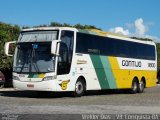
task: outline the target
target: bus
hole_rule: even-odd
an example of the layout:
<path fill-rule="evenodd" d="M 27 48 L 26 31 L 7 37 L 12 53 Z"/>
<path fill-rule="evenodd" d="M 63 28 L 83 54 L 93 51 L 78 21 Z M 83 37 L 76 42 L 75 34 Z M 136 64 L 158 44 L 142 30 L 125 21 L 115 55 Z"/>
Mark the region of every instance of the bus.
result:
<path fill-rule="evenodd" d="M 44 27 L 42 28 L 37 28 L 25 29 L 21 32 L 17 41 L 7 42 L 5 45 L 5 54 L 9 56 L 13 56 L 9 53 L 11 44 L 16 44 L 16 48 L 13 57 L 13 84 L 14 88 L 21 90 L 40 91 L 53 91 L 55 92 L 72 91 L 73 95 L 79 97 L 83 95 L 85 91 L 92 90 L 120 89 L 125 89 L 130 90 L 131 93 L 142 93 L 146 87 L 151 87 L 156 86 L 157 78 L 156 80 L 157 70 L 157 57 L 156 46 L 153 41 L 143 41 L 117 35 L 110 34 L 110 33 L 97 30 L 93 29 L 89 30 L 82 30 L 74 28 L 66 27 Z"/>

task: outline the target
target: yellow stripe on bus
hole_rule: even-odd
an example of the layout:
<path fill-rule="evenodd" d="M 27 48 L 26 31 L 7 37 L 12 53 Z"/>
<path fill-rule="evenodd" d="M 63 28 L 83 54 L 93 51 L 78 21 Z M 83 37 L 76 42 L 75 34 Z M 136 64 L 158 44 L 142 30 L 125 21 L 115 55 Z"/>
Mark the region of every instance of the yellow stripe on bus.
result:
<path fill-rule="evenodd" d="M 109 61 L 110 62 L 112 71 L 114 75 L 114 77 L 116 81 L 117 88 L 131 88 L 132 81 L 134 77 L 137 77 L 139 81 L 140 81 L 143 76 L 145 77 L 146 83 L 146 87 L 151 87 L 156 86 L 156 73 L 157 75 L 156 71 L 150 70 L 126 70 L 120 69 L 119 65 L 118 64 L 117 58 L 115 57 L 108 57 Z"/>

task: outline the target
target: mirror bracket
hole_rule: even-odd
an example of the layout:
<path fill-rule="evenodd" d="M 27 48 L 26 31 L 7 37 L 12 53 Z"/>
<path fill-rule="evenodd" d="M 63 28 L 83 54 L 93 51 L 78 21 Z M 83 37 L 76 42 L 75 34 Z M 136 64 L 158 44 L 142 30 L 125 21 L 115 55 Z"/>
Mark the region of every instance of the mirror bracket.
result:
<path fill-rule="evenodd" d="M 58 43 L 62 42 L 60 41 L 62 40 L 53 40 L 51 44 L 51 54 L 59 56 L 58 49 Z"/>

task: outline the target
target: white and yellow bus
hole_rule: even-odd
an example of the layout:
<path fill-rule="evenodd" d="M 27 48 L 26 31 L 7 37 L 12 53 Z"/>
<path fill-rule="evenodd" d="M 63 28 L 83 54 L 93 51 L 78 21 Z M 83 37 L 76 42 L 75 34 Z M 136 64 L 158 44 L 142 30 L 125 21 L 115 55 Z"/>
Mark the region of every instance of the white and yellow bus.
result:
<path fill-rule="evenodd" d="M 13 70 L 13 84 L 16 89 L 24 90 L 39 91 L 52 91 L 56 92 L 65 91 L 73 91 L 75 96 L 82 96 L 86 90 L 92 90 L 117 89 L 130 89 L 131 93 L 142 93 L 145 87 L 151 87 L 156 86 L 157 62 L 157 57 L 156 46 L 153 41 L 142 41 L 119 36 L 112 35 L 105 32 L 100 31 L 96 30 L 79 30 L 75 28 L 61 27 L 47 27 L 45 28 L 38 28 L 26 29 L 21 32 L 18 41 L 8 42 L 5 46 L 5 51 L 6 55 L 11 56 L 9 53 L 9 47 L 11 43 L 16 43 L 16 47 L 14 55 Z"/>

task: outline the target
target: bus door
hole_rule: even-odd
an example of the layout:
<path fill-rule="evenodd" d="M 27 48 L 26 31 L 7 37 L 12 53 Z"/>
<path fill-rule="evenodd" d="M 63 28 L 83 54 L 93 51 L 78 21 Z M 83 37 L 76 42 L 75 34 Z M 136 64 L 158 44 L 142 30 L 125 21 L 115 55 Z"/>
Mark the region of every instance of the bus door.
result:
<path fill-rule="evenodd" d="M 60 38 L 61 40 L 59 48 L 59 52 L 57 64 L 57 80 L 59 81 L 57 81 L 59 85 L 57 87 L 58 92 L 59 90 L 62 91 L 60 90 L 64 91 L 62 90 L 68 90 L 67 85 L 70 81 L 70 74 L 69 74 L 71 69 L 71 65 L 73 56 L 73 52 L 74 38 L 74 32 L 70 31 L 65 31 L 65 30 L 61 32 L 61 38 Z"/>

